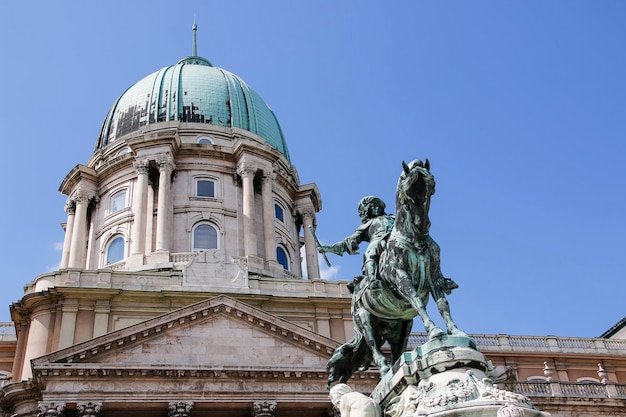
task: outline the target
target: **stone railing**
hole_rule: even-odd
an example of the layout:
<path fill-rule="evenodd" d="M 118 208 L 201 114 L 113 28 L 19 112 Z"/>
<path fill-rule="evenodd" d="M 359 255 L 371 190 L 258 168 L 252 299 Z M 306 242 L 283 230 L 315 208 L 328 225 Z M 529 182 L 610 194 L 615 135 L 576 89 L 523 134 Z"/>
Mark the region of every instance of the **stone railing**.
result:
<path fill-rule="evenodd" d="M 17 340 L 16 336 L 16 332 L 13 322 L 0 322 L 0 342 L 13 342 Z"/>
<path fill-rule="evenodd" d="M 188 263 L 195 258 L 198 254 L 198 252 L 190 252 L 186 253 L 174 253 L 170 254 L 170 261 L 175 264 L 184 264 Z"/>
<path fill-rule="evenodd" d="M 621 340 L 597 338 L 581 338 L 546 336 L 524 336 L 502 335 L 492 335 L 479 334 L 471 336 L 476 342 L 479 349 L 484 352 L 499 352 L 510 351 L 521 352 L 526 351 L 552 353 L 574 353 L 597 354 L 626 355 L 626 340 Z M 409 338 L 408 349 L 413 349 L 427 341 L 427 336 L 423 333 L 412 333 Z"/>
<path fill-rule="evenodd" d="M 579 398 L 615 398 L 626 399 L 626 384 L 613 384 L 565 382 L 555 381 L 548 382 L 526 381 L 520 381 L 515 384 L 515 392 L 530 397 L 556 397 Z"/>

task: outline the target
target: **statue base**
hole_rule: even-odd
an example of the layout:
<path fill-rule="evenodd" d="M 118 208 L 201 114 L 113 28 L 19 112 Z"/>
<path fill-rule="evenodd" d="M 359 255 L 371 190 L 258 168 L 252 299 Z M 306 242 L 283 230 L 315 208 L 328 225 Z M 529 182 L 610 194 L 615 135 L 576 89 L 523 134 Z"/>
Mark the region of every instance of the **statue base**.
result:
<path fill-rule="evenodd" d="M 528 397 L 497 388 L 488 377 L 492 369 L 491 363 L 477 349 L 473 340 L 465 336 L 443 336 L 432 340 L 410 352 L 405 353 L 381 380 L 370 396 L 379 404 L 385 417 L 415 417 L 419 416 L 446 417 L 458 416 L 505 417 L 546 417 L 550 415 L 534 408 Z"/>

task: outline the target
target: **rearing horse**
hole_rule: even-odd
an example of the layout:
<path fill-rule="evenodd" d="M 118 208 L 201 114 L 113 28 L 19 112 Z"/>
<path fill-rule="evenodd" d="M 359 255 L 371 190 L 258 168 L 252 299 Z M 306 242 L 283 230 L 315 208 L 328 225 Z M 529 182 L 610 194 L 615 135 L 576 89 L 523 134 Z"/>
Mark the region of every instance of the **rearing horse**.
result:
<path fill-rule="evenodd" d="M 369 290 L 367 280 L 356 281 L 352 301 L 352 312 L 355 328 L 355 337 L 337 349 L 328 362 L 327 369 L 331 371 L 328 382 L 329 386 L 336 381 L 345 383 L 357 369 L 367 369 L 372 361 L 378 365 L 382 376 L 390 370 L 390 364 L 381 352 L 381 347 L 386 340 L 390 344 L 393 363 L 405 352 L 414 316 L 421 317 L 430 340 L 444 335 L 444 331 L 435 324 L 426 311 L 426 305 L 431 295 L 436 302 L 440 313 L 445 323 L 448 334 L 466 336 L 453 322 L 445 295 L 458 286 L 450 279 L 443 277 L 440 268 L 440 248 L 429 235 L 430 221 L 428 215 L 431 197 L 435 191 L 435 180 L 429 169 L 429 161 L 414 160 L 408 164 L 403 162 L 403 171 L 399 178 L 396 195 L 396 221 L 379 260 L 377 274 L 382 284 L 382 289 Z"/>

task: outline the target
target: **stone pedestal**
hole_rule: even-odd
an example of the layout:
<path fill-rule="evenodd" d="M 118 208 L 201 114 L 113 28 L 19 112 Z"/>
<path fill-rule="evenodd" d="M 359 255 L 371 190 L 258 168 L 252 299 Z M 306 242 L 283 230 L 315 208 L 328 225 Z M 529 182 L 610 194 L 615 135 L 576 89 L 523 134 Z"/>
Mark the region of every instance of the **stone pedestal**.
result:
<path fill-rule="evenodd" d="M 477 349 L 472 339 L 468 337 L 452 336 L 445 336 L 430 341 L 411 352 L 406 352 L 372 392 L 371 396 L 380 406 L 385 417 L 410 417 L 425 416 L 436 417 L 478 416 L 485 417 L 546 417 L 550 415 L 534 408 L 527 397 L 495 387 L 488 376 L 491 370 L 491 365 Z"/>

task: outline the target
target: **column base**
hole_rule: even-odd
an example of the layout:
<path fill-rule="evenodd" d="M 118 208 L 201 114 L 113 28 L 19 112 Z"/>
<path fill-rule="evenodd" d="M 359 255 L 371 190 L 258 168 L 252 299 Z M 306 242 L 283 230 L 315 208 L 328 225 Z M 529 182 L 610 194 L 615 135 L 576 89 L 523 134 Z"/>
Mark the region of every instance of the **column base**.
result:
<path fill-rule="evenodd" d="M 133 254 L 128 257 L 125 261 L 125 266 L 128 268 L 142 266 L 145 264 L 144 259 L 144 254 L 140 253 L 138 254 Z"/>

